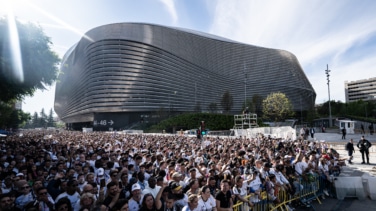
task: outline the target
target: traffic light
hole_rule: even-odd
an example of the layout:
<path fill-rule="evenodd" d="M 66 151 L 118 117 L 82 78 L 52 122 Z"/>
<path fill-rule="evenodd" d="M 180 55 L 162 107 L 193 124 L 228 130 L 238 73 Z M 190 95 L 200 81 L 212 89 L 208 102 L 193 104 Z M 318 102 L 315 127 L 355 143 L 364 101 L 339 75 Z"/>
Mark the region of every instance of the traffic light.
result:
<path fill-rule="evenodd" d="M 203 121 L 201 121 L 200 125 L 201 135 L 206 135 L 205 122 Z"/>

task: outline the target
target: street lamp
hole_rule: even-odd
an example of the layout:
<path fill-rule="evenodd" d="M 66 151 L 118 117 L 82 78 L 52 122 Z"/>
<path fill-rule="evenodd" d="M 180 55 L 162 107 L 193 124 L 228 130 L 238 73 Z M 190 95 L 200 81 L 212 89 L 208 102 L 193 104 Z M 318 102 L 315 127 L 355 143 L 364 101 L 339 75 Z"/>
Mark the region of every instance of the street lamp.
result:
<path fill-rule="evenodd" d="M 246 102 L 246 88 L 247 78 L 246 67 L 244 63 L 244 67 L 243 72 L 245 77 L 244 78 L 244 101 L 245 109 L 247 107 Z"/>
<path fill-rule="evenodd" d="M 328 68 L 328 63 L 327 65 L 327 69 L 325 71 L 327 78 L 328 91 L 329 103 L 329 127 L 332 127 L 332 122 L 331 107 L 330 92 L 330 85 L 329 87 L 330 82 L 329 78 L 330 74 L 329 76 L 330 70 Z"/>

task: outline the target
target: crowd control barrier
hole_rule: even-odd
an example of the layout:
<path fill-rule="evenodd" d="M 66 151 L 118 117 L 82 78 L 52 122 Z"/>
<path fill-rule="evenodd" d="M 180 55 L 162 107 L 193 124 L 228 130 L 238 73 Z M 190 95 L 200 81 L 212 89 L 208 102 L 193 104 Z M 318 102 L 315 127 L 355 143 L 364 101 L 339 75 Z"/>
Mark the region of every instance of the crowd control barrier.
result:
<path fill-rule="evenodd" d="M 289 204 L 298 204 L 302 206 L 307 206 L 311 208 L 311 210 L 315 210 L 315 207 L 310 203 L 314 200 L 317 200 L 321 205 L 320 196 L 324 195 L 324 190 L 327 190 L 331 196 L 335 196 L 335 190 L 332 182 L 330 182 L 323 177 L 319 175 L 311 175 L 310 179 L 307 179 L 307 177 L 301 177 L 297 178 L 295 183 L 297 188 L 294 194 L 292 195 L 283 189 L 279 190 L 277 195 L 280 203 L 274 204 L 268 195 L 266 191 L 261 192 L 261 194 L 257 195 L 253 193 L 246 196 L 245 198 L 251 201 L 254 205 L 250 208 L 247 203 L 240 202 L 235 204 L 233 207 L 233 211 L 266 211 L 289 210 Z"/>

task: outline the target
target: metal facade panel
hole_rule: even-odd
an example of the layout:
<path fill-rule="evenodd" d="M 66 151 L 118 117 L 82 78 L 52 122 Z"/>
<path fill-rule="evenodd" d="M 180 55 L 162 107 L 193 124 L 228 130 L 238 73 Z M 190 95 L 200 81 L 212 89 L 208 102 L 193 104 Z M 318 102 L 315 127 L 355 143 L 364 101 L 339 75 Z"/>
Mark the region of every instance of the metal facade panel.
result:
<path fill-rule="evenodd" d="M 162 108 L 173 108 L 179 112 L 189 112 L 194 110 L 196 104 L 200 103 L 202 109 L 206 110 L 210 103 L 220 104 L 220 99 L 224 92 L 228 90 L 234 98 L 233 114 L 240 112 L 244 99 L 244 78 L 247 74 L 246 92 L 249 99 L 256 94 L 265 97 L 272 92 L 280 91 L 285 93 L 291 100 L 295 110 L 308 110 L 313 105 L 316 95 L 311 84 L 305 75 L 296 57 L 288 51 L 265 48 L 244 44 L 215 36 L 193 31 L 156 25 L 135 23 L 119 23 L 96 27 L 85 34 L 91 39 L 82 38 L 64 57 L 61 67 L 62 74 L 56 87 L 55 111 L 63 121 L 85 114 L 103 112 L 152 112 Z"/>

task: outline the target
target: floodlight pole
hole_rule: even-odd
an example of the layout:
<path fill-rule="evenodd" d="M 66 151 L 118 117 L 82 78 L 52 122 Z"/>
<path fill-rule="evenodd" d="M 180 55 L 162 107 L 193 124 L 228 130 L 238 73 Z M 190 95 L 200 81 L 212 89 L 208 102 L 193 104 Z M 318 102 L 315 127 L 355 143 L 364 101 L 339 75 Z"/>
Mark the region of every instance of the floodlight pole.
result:
<path fill-rule="evenodd" d="M 332 122 L 331 107 L 330 91 L 330 84 L 329 86 L 330 82 L 329 78 L 330 74 L 329 76 L 330 70 L 328 68 L 328 63 L 327 65 L 327 69 L 325 71 L 327 78 L 328 91 L 329 103 L 329 127 L 332 127 Z"/>
<path fill-rule="evenodd" d="M 246 100 L 246 88 L 247 78 L 246 67 L 244 63 L 244 70 L 243 68 L 244 76 L 245 76 L 244 79 L 244 104 L 245 108 L 244 106 L 245 109 L 247 107 Z"/>

